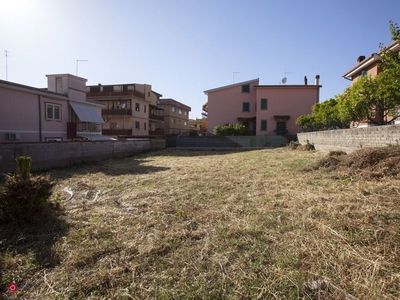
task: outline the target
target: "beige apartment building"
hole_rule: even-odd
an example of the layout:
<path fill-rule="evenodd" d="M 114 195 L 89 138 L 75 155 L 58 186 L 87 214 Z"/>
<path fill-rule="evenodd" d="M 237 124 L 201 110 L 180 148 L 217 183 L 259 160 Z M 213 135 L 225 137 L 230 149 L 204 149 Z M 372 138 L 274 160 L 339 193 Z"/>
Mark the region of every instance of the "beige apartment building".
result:
<path fill-rule="evenodd" d="M 100 84 L 86 87 L 86 92 L 87 99 L 99 101 L 105 106 L 102 110 L 102 116 L 105 122 L 103 125 L 103 134 L 110 136 L 147 136 L 155 133 L 157 128 L 163 128 L 163 119 L 161 110 L 157 105 L 158 101 L 162 95 L 153 91 L 151 85 L 134 83 L 130 84 L 126 84 L 104 85 Z"/>
<path fill-rule="evenodd" d="M 179 134 L 188 133 L 190 129 L 189 124 L 189 112 L 191 111 L 191 107 L 188 106 L 173 99 L 170 98 L 158 99 L 158 108 L 163 109 L 164 123 L 164 135 L 175 134 Z"/>

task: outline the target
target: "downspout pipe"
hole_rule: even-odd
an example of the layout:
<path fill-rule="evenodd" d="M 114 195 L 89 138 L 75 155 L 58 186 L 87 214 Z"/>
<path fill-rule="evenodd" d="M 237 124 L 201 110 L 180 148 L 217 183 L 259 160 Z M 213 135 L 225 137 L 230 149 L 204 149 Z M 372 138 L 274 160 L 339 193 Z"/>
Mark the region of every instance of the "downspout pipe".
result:
<path fill-rule="evenodd" d="M 41 97 L 42 96 L 38 95 L 38 103 L 39 115 L 38 113 L 39 117 L 39 142 L 42 142 L 42 124 L 41 107 Z"/>

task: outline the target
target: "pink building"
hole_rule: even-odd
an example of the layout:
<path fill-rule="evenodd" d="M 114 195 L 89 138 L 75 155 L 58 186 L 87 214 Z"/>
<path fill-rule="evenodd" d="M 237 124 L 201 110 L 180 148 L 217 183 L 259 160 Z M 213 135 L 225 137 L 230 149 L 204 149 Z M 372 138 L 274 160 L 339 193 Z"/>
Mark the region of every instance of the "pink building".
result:
<path fill-rule="evenodd" d="M 47 89 L 36 88 L 7 81 L 0 80 L 0 142 L 38 142 L 61 141 L 69 141 L 75 139 L 86 139 L 95 140 L 110 139 L 101 135 L 102 125 L 104 122 L 101 116 L 101 109 L 103 104 L 86 100 L 86 79 L 68 74 L 55 74 L 53 75 L 47 75 L 48 83 Z"/>
<path fill-rule="evenodd" d="M 202 107 L 206 109 L 208 117 L 208 129 L 211 133 L 215 126 L 219 125 L 240 123 L 249 128 L 249 133 L 253 135 L 274 135 L 278 134 L 291 136 L 296 135 L 299 131 L 299 127 L 295 124 L 295 120 L 300 116 L 310 114 L 312 105 L 319 102 L 319 90 L 321 86 L 319 83 L 319 76 L 317 74 L 314 85 L 308 85 L 306 76 L 303 85 L 259 85 L 259 79 L 255 79 L 248 81 L 204 91 L 208 98 L 208 102 Z"/>

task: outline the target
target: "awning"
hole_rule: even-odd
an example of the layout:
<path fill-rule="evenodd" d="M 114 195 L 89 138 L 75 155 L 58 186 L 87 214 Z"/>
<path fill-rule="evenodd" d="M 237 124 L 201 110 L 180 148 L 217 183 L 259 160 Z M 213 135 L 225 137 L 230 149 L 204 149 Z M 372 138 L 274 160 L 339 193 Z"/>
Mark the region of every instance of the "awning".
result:
<path fill-rule="evenodd" d="M 116 140 L 110 137 L 97 134 L 82 134 L 78 133 L 77 135 L 80 137 L 86 138 L 90 140 L 97 141 L 105 141 Z"/>
<path fill-rule="evenodd" d="M 105 123 L 101 115 L 94 106 L 88 105 L 81 103 L 80 103 L 69 101 L 70 104 L 73 109 L 77 115 L 81 122 L 87 122 L 92 123 L 101 124 Z"/>

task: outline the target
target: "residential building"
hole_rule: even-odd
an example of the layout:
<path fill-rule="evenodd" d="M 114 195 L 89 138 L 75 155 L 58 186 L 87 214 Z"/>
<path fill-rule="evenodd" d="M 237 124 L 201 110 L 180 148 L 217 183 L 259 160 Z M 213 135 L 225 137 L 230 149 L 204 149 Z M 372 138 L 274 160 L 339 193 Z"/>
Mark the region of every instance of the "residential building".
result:
<path fill-rule="evenodd" d="M 357 64 L 341 76 L 344 78 L 351 81 L 351 84 L 353 84 L 362 76 L 368 75 L 374 77 L 379 74 L 382 70 L 379 64 L 381 60 L 381 52 L 377 53 L 374 53 L 367 57 L 363 56 L 359 56 L 357 59 Z M 400 45 L 395 40 L 385 48 L 385 49 L 395 53 L 400 51 Z M 374 126 L 374 123 L 365 122 L 361 122 L 363 123 L 357 124 L 358 127 Z M 379 123 L 379 116 L 378 113 L 375 117 L 376 122 Z M 400 122 L 398 119 L 395 123 Z M 352 124 L 355 126 L 356 124 Z"/>
<path fill-rule="evenodd" d="M 246 126 L 249 130 L 249 134 L 256 135 L 275 135 L 277 134 L 290 136 L 295 135 L 299 132 L 299 127 L 295 124 L 295 120 L 302 115 L 306 115 L 311 113 L 311 108 L 314 104 L 319 102 L 319 91 L 322 86 L 319 83 L 319 76 L 317 74 L 314 85 L 308 85 L 306 76 L 303 85 L 259 85 L 259 79 L 255 79 L 230 85 L 203 91 L 208 97 L 207 103 L 203 105 L 203 110 L 207 113 L 208 131 L 211 132 L 216 125 L 233 124 L 239 123 Z"/>
<path fill-rule="evenodd" d="M 201 119 L 197 119 L 198 118 L 194 119 L 190 119 L 188 123 L 191 130 L 195 130 L 199 132 L 199 133 L 205 131 L 206 131 L 207 127 L 207 119 L 203 118 Z"/>
<path fill-rule="evenodd" d="M 189 124 L 189 113 L 192 108 L 182 103 L 170 98 L 163 98 L 158 101 L 158 107 L 163 109 L 164 123 L 164 135 L 175 134 L 180 134 L 189 132 L 190 129 Z"/>
<path fill-rule="evenodd" d="M 155 134 L 157 129 L 163 130 L 163 121 L 162 110 L 156 105 L 162 95 L 152 91 L 152 86 L 147 84 L 141 84 L 133 83 L 131 84 L 124 84 L 104 85 L 100 84 L 86 87 L 87 94 L 87 98 L 91 100 L 95 100 L 102 103 L 104 106 L 101 113 L 105 121 L 103 128 L 103 134 L 111 136 L 147 136 L 150 134 Z M 163 131 L 157 132 L 163 134 Z"/>
<path fill-rule="evenodd" d="M 48 88 L 37 88 L 16 83 L 0 80 L 0 142 L 39 142 L 62 141 L 70 141 L 76 139 L 84 139 L 95 140 L 110 139 L 101 135 L 103 120 L 100 113 L 103 104 L 87 100 L 85 91 L 86 79 L 69 74 L 55 74 L 51 75 L 47 75 Z"/>

